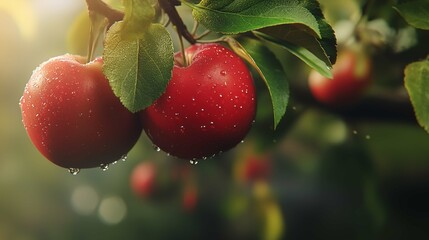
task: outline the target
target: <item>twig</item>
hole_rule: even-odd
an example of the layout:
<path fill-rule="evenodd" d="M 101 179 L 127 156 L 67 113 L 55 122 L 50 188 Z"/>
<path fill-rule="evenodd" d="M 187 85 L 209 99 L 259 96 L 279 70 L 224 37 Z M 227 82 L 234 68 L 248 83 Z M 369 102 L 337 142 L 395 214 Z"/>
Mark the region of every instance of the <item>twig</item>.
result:
<path fill-rule="evenodd" d="M 333 107 L 322 104 L 313 98 L 308 88 L 291 82 L 291 97 L 297 101 L 309 106 L 313 106 L 337 115 L 350 122 L 369 121 L 379 121 L 402 122 L 416 124 L 417 122 L 412 105 L 407 95 L 399 92 L 389 92 L 384 94 L 370 95 L 366 96 L 354 104 L 342 107 Z"/>
<path fill-rule="evenodd" d="M 180 2 L 176 0 L 170 0 L 172 1 L 166 0 L 158 0 L 160 6 L 170 18 L 172 24 L 176 27 L 179 34 L 185 38 L 189 43 L 194 44 L 196 43 L 196 41 L 190 32 L 188 31 L 186 26 L 179 15 L 175 6 L 180 5 Z"/>

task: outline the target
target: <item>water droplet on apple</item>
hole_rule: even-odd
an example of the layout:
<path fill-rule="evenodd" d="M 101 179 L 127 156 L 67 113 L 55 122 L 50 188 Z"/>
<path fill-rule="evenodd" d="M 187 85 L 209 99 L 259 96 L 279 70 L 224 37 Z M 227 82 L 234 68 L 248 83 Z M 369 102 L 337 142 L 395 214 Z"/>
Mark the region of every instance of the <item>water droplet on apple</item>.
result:
<path fill-rule="evenodd" d="M 124 154 L 124 156 L 123 154 L 119 160 L 120 161 L 124 162 L 128 159 L 128 155 L 126 154 Z"/>
<path fill-rule="evenodd" d="M 100 169 L 103 171 L 107 171 L 109 167 L 109 164 L 100 164 Z"/>
<path fill-rule="evenodd" d="M 70 174 L 73 174 L 71 175 L 76 176 L 80 171 L 80 169 L 78 168 L 69 168 L 68 170 Z"/>
<path fill-rule="evenodd" d="M 223 70 L 219 73 L 223 76 L 224 76 L 228 73 L 224 70 Z"/>

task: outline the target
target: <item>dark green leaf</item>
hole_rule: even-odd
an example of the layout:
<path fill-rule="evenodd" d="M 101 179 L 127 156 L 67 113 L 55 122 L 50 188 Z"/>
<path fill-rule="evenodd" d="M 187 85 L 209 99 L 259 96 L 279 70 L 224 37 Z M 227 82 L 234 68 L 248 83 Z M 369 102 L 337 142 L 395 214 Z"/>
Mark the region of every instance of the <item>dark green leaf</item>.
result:
<path fill-rule="evenodd" d="M 230 34 L 240 33 L 250 31 L 257 31 L 265 34 L 264 39 L 277 43 L 300 58 L 310 66 L 318 71 L 324 76 L 331 77 L 331 70 L 332 65 L 336 60 L 336 38 L 330 25 L 326 23 L 323 14 L 317 1 L 313 0 L 304 1 L 284 0 L 221 0 L 217 1 L 209 0 L 204 0 L 197 4 L 186 3 L 193 8 L 193 13 L 196 20 L 200 22 L 213 31 Z"/>
<path fill-rule="evenodd" d="M 301 1 L 289 0 L 203 0 L 198 4 L 194 4 L 185 1 L 186 4 L 193 8 L 193 14 L 196 20 L 204 25 L 209 29 L 213 31 L 228 34 L 232 34 L 241 33 L 271 26 L 299 23 L 308 26 L 308 29 L 312 31 L 315 36 L 321 37 L 318 21 L 312 12 L 314 8 L 318 6 L 314 0 Z"/>
<path fill-rule="evenodd" d="M 429 61 L 425 61 L 415 62 L 408 65 L 405 69 L 405 86 L 407 90 L 411 100 L 418 121 L 421 126 L 429 133 Z"/>
<path fill-rule="evenodd" d="M 274 118 L 274 127 L 275 129 L 286 112 L 289 96 L 289 84 L 284 71 L 280 63 L 271 51 L 259 41 L 247 38 L 241 39 L 238 42 L 232 38 L 227 38 L 227 41 L 236 53 L 248 61 L 257 71 L 265 82 L 266 85 L 270 93 L 273 106 Z"/>
<path fill-rule="evenodd" d="M 121 31 L 123 22 L 118 22 L 111 27 L 105 39 L 104 60 L 104 65 L 103 70 L 109 80 L 114 92 L 120 99 L 123 104 L 132 112 L 136 112 L 147 107 L 163 93 L 170 79 L 173 66 L 173 56 L 174 52 L 173 45 L 170 35 L 162 25 L 156 24 L 149 25 L 146 33 L 140 38 L 131 39 L 122 37 Z"/>
<path fill-rule="evenodd" d="M 259 32 L 254 32 L 255 35 L 262 40 L 265 44 L 270 45 L 276 44 L 275 45 L 284 49 L 290 52 L 299 58 L 309 66 L 317 71 L 324 76 L 329 77 L 327 78 L 332 78 L 332 65 L 328 62 L 322 60 L 312 52 L 306 48 L 292 43 L 285 40 L 277 39 L 279 38 L 274 38 L 266 34 Z M 317 43 L 312 43 L 315 44 Z"/>
<path fill-rule="evenodd" d="M 407 2 L 394 6 L 394 7 L 411 26 L 422 29 L 429 30 L 429 1 L 425 0 L 419 0 L 415 1 L 411 1 Z"/>

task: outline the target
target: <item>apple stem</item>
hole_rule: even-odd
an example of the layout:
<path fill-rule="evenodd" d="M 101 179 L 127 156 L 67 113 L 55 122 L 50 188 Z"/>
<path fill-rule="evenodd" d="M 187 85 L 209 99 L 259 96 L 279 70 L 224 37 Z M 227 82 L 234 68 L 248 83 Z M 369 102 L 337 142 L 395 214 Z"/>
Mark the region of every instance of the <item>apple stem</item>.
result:
<path fill-rule="evenodd" d="M 194 23 L 193 28 L 191 32 L 192 36 L 195 36 L 197 32 L 199 26 L 199 22 L 198 21 L 194 21 Z"/>
<path fill-rule="evenodd" d="M 196 41 L 191 33 L 188 31 L 186 26 L 180 16 L 175 7 L 176 6 L 181 4 L 180 1 L 174 0 L 158 0 L 158 2 L 160 6 L 165 12 L 168 16 L 171 22 L 176 28 L 176 29 L 179 33 L 179 35 L 185 38 L 189 43 L 194 44 L 196 43 Z"/>
<path fill-rule="evenodd" d="M 107 18 L 104 17 L 93 11 L 89 11 L 90 23 L 91 21 L 90 28 L 90 34 L 88 48 L 87 63 L 91 61 L 93 58 L 94 52 L 96 48 L 99 41 L 101 35 L 107 30 L 108 22 Z"/>
<path fill-rule="evenodd" d="M 226 37 L 222 37 L 215 39 L 204 40 L 200 40 L 201 37 L 197 37 L 199 38 L 196 38 L 198 43 L 213 43 L 228 42 L 228 41 Z"/>
<path fill-rule="evenodd" d="M 180 46 L 180 50 L 182 55 L 183 66 L 186 67 L 188 66 L 187 59 L 185 53 L 185 49 L 183 40 L 183 36 L 181 35 L 180 31 L 177 30 L 177 27 L 176 29 L 179 37 Z"/>
<path fill-rule="evenodd" d="M 208 30 L 205 31 L 198 36 L 195 37 L 196 40 L 199 40 L 210 34 L 212 31 Z"/>

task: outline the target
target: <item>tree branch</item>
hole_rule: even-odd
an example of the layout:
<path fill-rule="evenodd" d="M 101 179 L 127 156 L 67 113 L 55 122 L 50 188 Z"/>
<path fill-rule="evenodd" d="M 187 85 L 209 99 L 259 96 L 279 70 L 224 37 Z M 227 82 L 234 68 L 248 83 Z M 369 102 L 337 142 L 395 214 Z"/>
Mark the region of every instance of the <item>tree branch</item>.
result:
<path fill-rule="evenodd" d="M 188 30 L 186 26 L 179 15 L 175 6 L 180 5 L 180 2 L 176 0 L 158 0 L 160 6 L 165 12 L 168 15 L 171 22 L 177 29 L 180 35 L 184 37 L 189 43 L 194 44 L 196 43 L 196 41 L 192 35 Z"/>
<path fill-rule="evenodd" d="M 375 95 L 370 95 L 366 96 L 359 101 L 351 105 L 340 107 L 332 107 L 319 103 L 311 94 L 308 88 L 304 86 L 300 86 L 296 84 L 291 84 L 291 97 L 295 100 L 302 103 L 302 104 L 314 106 L 323 110 L 337 115 L 348 121 L 354 122 L 361 121 L 385 121 L 411 123 L 413 124 L 417 123 L 413 108 L 408 96 L 403 92 L 398 91 Z"/>

